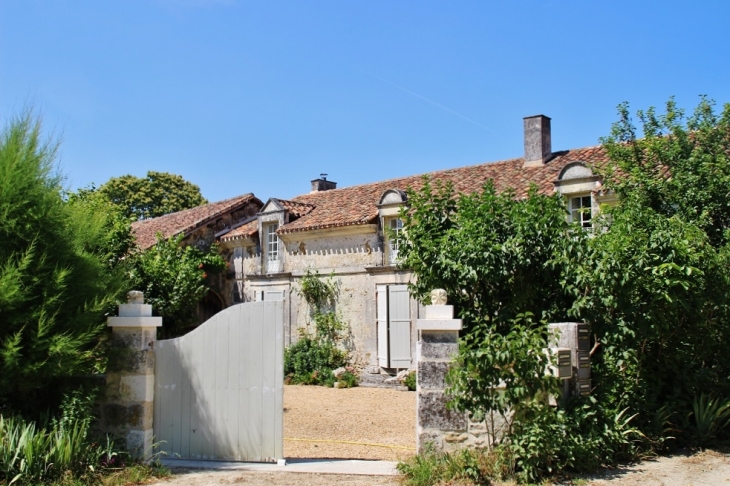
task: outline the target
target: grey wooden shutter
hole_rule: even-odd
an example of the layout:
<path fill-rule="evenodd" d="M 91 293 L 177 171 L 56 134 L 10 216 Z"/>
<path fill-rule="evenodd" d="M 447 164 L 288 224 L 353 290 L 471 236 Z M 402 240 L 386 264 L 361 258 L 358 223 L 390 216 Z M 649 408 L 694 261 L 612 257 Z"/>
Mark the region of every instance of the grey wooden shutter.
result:
<path fill-rule="evenodd" d="M 389 321 L 388 326 L 389 332 L 390 368 L 409 368 L 411 365 L 411 347 L 410 300 L 407 285 L 392 285 L 388 287 L 388 307 Z"/>
<path fill-rule="evenodd" d="M 378 285 L 376 288 L 376 298 L 377 314 L 376 312 L 378 348 L 377 349 L 378 365 L 385 368 L 389 367 L 388 354 L 388 285 Z"/>

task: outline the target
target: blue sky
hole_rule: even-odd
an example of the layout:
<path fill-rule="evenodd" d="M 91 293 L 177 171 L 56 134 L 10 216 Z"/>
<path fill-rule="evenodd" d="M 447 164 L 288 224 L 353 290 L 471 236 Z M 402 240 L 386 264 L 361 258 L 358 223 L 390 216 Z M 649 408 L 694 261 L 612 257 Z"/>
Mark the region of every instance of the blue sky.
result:
<path fill-rule="evenodd" d="M 634 109 L 663 105 L 670 95 L 690 111 L 703 93 L 721 103 L 730 102 L 730 45 L 727 28 L 730 1 L 554 1 L 302 0 L 298 1 L 190 0 L 0 0 L 0 117 L 6 120 L 31 105 L 42 114 L 47 132 L 61 139 L 60 163 L 71 189 L 130 173 L 141 177 L 149 170 L 174 172 L 199 185 L 211 202 L 252 191 L 262 199 L 291 197 L 309 191 L 309 181 L 324 172 L 341 187 L 401 176 L 522 156 L 522 117 L 542 113 L 552 118 L 553 150 L 595 145 L 616 119 L 616 105 L 627 100 Z"/>

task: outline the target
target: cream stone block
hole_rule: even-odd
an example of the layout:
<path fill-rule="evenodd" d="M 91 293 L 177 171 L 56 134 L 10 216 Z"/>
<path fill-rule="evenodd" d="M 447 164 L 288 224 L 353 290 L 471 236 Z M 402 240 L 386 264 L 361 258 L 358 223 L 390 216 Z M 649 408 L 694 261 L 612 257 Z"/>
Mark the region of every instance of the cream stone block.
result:
<path fill-rule="evenodd" d="M 162 317 L 108 317 L 107 324 L 110 327 L 162 327 Z"/>
<path fill-rule="evenodd" d="M 447 320 L 453 319 L 453 313 L 454 313 L 452 305 L 429 305 L 425 307 L 425 319 L 440 319 L 438 320 L 449 319 Z"/>
<path fill-rule="evenodd" d="M 120 394 L 123 400 L 133 402 L 152 402 L 154 395 L 154 375 L 151 374 L 147 375 L 124 375 L 121 377 L 119 386 Z"/>
<path fill-rule="evenodd" d="M 119 317 L 152 317 L 152 306 L 148 304 L 122 304 L 118 306 L 118 311 Z"/>
<path fill-rule="evenodd" d="M 458 331 L 462 329 L 462 319 L 417 319 L 417 329 L 423 331 Z"/>
<path fill-rule="evenodd" d="M 154 432 L 152 428 L 145 430 L 133 430 L 128 433 L 126 437 L 126 441 L 127 451 L 131 453 L 133 456 L 145 459 L 150 459 L 152 454 L 153 436 Z"/>

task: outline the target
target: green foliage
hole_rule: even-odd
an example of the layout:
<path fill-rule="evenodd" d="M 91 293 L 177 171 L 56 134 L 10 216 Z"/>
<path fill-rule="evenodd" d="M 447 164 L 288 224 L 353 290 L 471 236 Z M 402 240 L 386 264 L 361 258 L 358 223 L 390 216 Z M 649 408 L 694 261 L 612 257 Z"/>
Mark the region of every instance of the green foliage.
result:
<path fill-rule="evenodd" d="M 347 366 L 345 372 L 339 377 L 338 381 L 340 388 L 351 388 L 359 386 L 359 378 L 355 371 L 351 366 Z"/>
<path fill-rule="evenodd" d="M 111 270 L 124 265 L 129 253 L 135 248 L 135 238 L 131 231 L 131 219 L 123 213 L 121 209 L 96 192 L 92 189 L 80 189 L 76 192 L 66 193 L 66 199 L 70 210 L 75 211 L 90 212 L 95 215 L 105 215 L 100 233 L 92 236 L 96 239 L 92 240 L 97 252 Z M 79 216 L 85 218 L 85 213 Z"/>
<path fill-rule="evenodd" d="M 120 451 L 108 435 L 100 438 L 90 436 L 88 420 L 74 420 L 55 422 L 49 427 L 40 427 L 35 423 L 12 417 L 4 417 L 0 415 L 0 484 L 34 485 L 39 484 L 50 484 L 58 486 L 109 485 L 139 484 L 154 477 L 162 477 L 169 476 L 169 471 L 157 464 L 137 464 Z"/>
<path fill-rule="evenodd" d="M 311 333 L 302 328 L 299 340 L 284 351 L 284 372 L 289 383 L 300 384 L 333 386 L 336 381 L 332 370 L 346 365 L 349 361 L 348 353 L 339 346 L 348 327 L 337 314 L 334 309 L 337 293 L 337 285 L 332 277 L 326 280 L 308 270 L 300 280 L 300 287 L 298 292 L 310 306 L 310 310 L 315 329 Z"/>
<path fill-rule="evenodd" d="M 226 263 L 218 253 L 215 244 L 206 252 L 195 247 L 181 245 L 183 235 L 165 240 L 161 236 L 153 247 L 136 255 L 130 266 L 130 287 L 144 292 L 146 302 L 151 304 L 156 314 L 163 317 L 163 332 L 166 337 L 174 337 L 183 333 L 185 328 L 195 324 L 197 320 L 197 304 L 211 289 L 212 276 L 225 271 Z"/>
<path fill-rule="evenodd" d="M 494 454 L 465 449 L 452 453 L 443 453 L 437 452 L 428 447 L 425 452 L 407 459 L 398 463 L 396 468 L 402 475 L 402 483 L 406 486 L 430 486 L 440 484 L 482 485 L 491 484 L 491 480 L 504 476 L 497 471 L 497 462 Z"/>
<path fill-rule="evenodd" d="M 474 325 L 471 332 L 464 336 L 460 343 L 460 351 L 447 378 L 449 385 L 447 391 L 452 397 L 452 405 L 461 410 L 469 410 L 477 421 L 483 421 L 489 412 L 497 412 L 508 424 L 508 432 L 511 432 L 511 420 L 531 421 L 540 408 L 548 407 L 547 398 L 558 394 L 558 379 L 544 372 L 550 363 L 549 356 L 542 351 L 547 345 L 547 324 L 533 324 L 530 315 L 521 315 L 513 320 L 509 332 L 503 335 L 484 325 Z"/>
<path fill-rule="evenodd" d="M 486 183 L 481 193 L 456 196 L 451 185 L 438 184 L 433 188 L 427 178 L 422 191 L 409 191 L 410 208 L 400 213 L 408 232 L 402 232 L 399 253 L 402 266 L 412 269 L 418 277 L 410 291 L 424 302 L 433 288 L 443 288 L 448 292 L 450 304 L 454 304 L 467 329 L 479 322 L 502 332 L 508 331 L 514 318 L 528 311 L 544 320 L 560 315 L 570 302 L 566 300 L 560 285 L 560 269 L 549 264 L 567 234 L 576 230 L 566 222 L 565 203 L 557 196 L 550 197 L 538 194 L 533 186 L 525 199 L 516 200 L 513 191 L 497 194 L 492 181 Z"/>
<path fill-rule="evenodd" d="M 566 408 L 548 407 L 536 407 L 531 411 L 529 420 L 516 420 L 512 431 L 497 448 L 499 467 L 522 482 L 531 483 L 568 469 L 581 472 L 590 471 L 602 466 L 610 466 L 618 462 L 637 458 L 645 442 L 643 434 L 631 422 L 636 417 L 627 415 L 627 409 L 616 411 L 599 403 L 594 398 L 576 400 Z"/>
<path fill-rule="evenodd" d="M 29 113 L 9 122 L 0 135 L 0 323 L 0 408 L 34 417 L 57 406 L 65 389 L 63 382 L 67 376 L 97 372 L 103 364 L 99 338 L 105 326 L 105 315 L 113 306 L 122 289 L 122 280 L 116 266 L 108 230 L 113 224 L 105 213 L 82 200 L 66 201 L 62 196 L 61 177 L 53 166 L 57 145 L 41 140 L 41 124 Z"/>
<path fill-rule="evenodd" d="M 298 341 L 285 350 L 284 363 L 284 373 L 292 384 L 321 385 L 334 383 L 334 376 L 331 371 L 347 364 L 347 353 L 337 347 L 334 343 L 319 339 L 315 336 L 305 334 L 300 337 Z"/>
<path fill-rule="evenodd" d="M 417 387 L 417 371 L 413 371 L 407 375 L 403 382 L 404 386 L 406 386 L 407 387 L 409 391 L 416 391 Z"/>
<path fill-rule="evenodd" d="M 104 447 L 91 441 L 88 435 L 88 422 L 73 422 L 59 423 L 49 429 L 40 428 L 33 422 L 26 422 L 20 419 L 0 416 L 0 481 L 6 481 L 10 484 L 44 484 L 68 474 L 79 476 L 103 464 L 103 460 L 116 453 L 110 452 L 112 446 Z"/>
<path fill-rule="evenodd" d="M 113 204 L 121 208 L 124 214 L 128 217 L 136 219 L 148 219 L 199 206 L 207 203 L 200 193 L 199 187 L 185 180 L 182 176 L 163 172 L 148 171 L 146 178 L 140 178 L 130 175 L 112 178 L 95 190 Z"/>
<path fill-rule="evenodd" d="M 718 436 L 730 425 L 730 400 L 722 400 L 715 398 L 703 393 L 695 396 L 692 405 L 692 410 L 686 422 L 686 427 L 688 431 L 690 443 L 696 446 L 704 446 L 716 444 Z"/>
<path fill-rule="evenodd" d="M 605 231 L 567 249 L 562 259 L 564 288 L 574 297 L 570 316 L 590 322 L 599 348 L 592 361 L 597 397 L 603 402 L 628 404 L 639 428 L 656 443 L 673 436 L 678 444 L 695 442 L 691 432 L 679 422 L 692 412 L 691 398 L 709 390 L 721 397 L 730 397 L 730 356 L 724 344 L 730 337 L 730 281 L 728 271 L 730 250 L 726 236 L 728 217 L 727 195 L 730 190 L 728 147 L 730 109 L 726 106 L 721 118 L 712 112 L 713 103 L 703 98 L 693 116 L 686 120 L 671 99 L 665 115 L 657 115 L 654 109 L 639 113 L 644 138 L 638 139 L 626 105 L 619 107 L 620 119 L 604 142 L 619 172 L 607 172 L 606 186 L 615 188 L 621 197 L 619 206 L 606 212 Z"/>
<path fill-rule="evenodd" d="M 503 420 L 508 434 L 496 449 L 504 466 L 526 482 L 563 469 L 591 468 L 635 457 L 644 449 L 666 445 L 720 442 L 730 437 L 724 405 L 730 394 L 730 356 L 725 345 L 730 339 L 730 243 L 730 205 L 726 202 L 730 189 L 730 109 L 727 105 L 720 117 L 713 114 L 713 103 L 703 98 L 694 115 L 686 120 L 671 100 L 664 115 L 639 112 L 644 138 L 639 138 L 624 104 L 619 108 L 620 120 L 604 143 L 614 166 L 606 168 L 604 187 L 618 192 L 619 206 L 603 209 L 593 232 L 566 223 L 564 200 L 540 195 L 533 188 L 525 199 L 515 200 L 514 193 L 496 194 L 492 185 L 486 184 L 482 194 L 456 196 L 450 187 L 426 184 L 421 191 L 408 194 L 411 207 L 401 213 L 407 230 L 402 233 L 399 257 L 418 277 L 411 290 L 423 300 L 432 288 L 445 288 L 465 324 L 455 369 L 449 376 L 452 407 L 468 410 L 494 428 Z M 544 374 L 549 357 L 543 353 L 547 340 L 545 322 L 566 320 L 590 322 L 593 336 L 591 399 L 548 407 L 547 398 L 556 393 L 555 382 Z M 701 398 L 708 389 L 722 399 Z"/>
<path fill-rule="evenodd" d="M 684 111 L 677 107 L 674 99 L 668 100 L 664 114 L 658 114 L 653 107 L 645 111 L 639 110 L 636 115 L 642 125 L 640 130 L 634 125 L 627 102 L 619 106 L 619 121 L 613 125 L 611 135 L 601 140 L 615 165 L 609 168 L 606 179 L 607 187 L 614 188 L 622 201 L 635 200 L 638 204 L 666 217 L 677 215 L 682 220 L 692 222 L 705 232 L 713 246 L 725 245 L 728 241 L 727 231 L 730 227 L 730 206 L 728 202 L 728 188 L 730 184 L 730 104 L 725 105 L 721 114 L 715 114 L 713 101 L 703 97 L 691 117 L 686 117 Z"/>
<path fill-rule="evenodd" d="M 299 288 L 298 292 L 312 308 L 320 310 L 325 307 L 334 305 L 334 300 L 337 294 L 337 286 L 332 277 L 325 279 L 319 276 L 318 272 L 312 273 L 311 269 L 307 269 L 305 273 L 299 280 Z"/>

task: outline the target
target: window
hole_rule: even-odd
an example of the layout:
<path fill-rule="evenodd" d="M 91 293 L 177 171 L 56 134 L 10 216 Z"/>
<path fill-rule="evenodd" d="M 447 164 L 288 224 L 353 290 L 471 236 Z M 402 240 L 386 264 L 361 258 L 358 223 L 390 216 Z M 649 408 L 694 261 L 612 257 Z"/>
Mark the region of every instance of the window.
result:
<path fill-rule="evenodd" d="M 571 221 L 577 223 L 584 228 L 592 228 L 592 199 L 590 195 L 586 196 L 573 197 L 569 199 L 569 206 L 571 218 Z"/>
<path fill-rule="evenodd" d="M 267 273 L 280 272 L 279 246 L 279 239 L 277 233 L 278 227 L 278 223 L 274 223 L 266 225 L 266 265 Z"/>
<path fill-rule="evenodd" d="M 389 250 L 388 255 L 388 260 L 390 265 L 396 264 L 398 260 L 399 243 L 397 239 L 400 236 L 403 229 L 403 225 L 402 220 L 398 218 L 388 220 L 388 227 L 391 232 L 387 235 L 388 239 L 388 246 Z"/>

